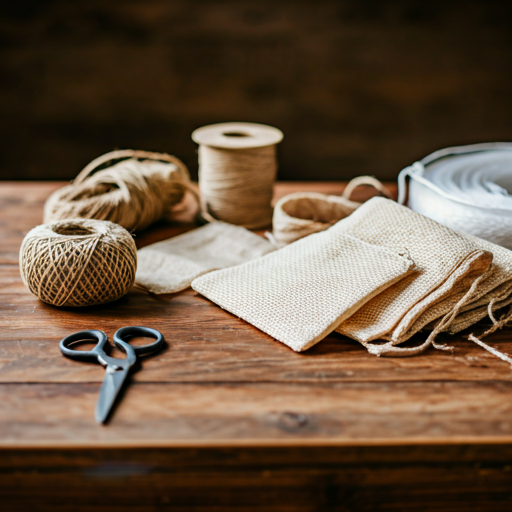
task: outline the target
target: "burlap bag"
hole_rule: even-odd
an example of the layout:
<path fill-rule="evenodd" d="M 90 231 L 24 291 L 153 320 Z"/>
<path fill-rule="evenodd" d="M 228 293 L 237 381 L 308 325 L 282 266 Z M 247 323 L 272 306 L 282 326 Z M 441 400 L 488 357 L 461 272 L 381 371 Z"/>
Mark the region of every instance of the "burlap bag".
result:
<path fill-rule="evenodd" d="M 421 329 L 434 320 L 444 316 L 443 322 L 436 324 L 437 331 L 446 329 L 460 310 L 480 293 L 478 286 L 487 279 L 493 256 L 469 237 L 458 234 L 443 226 L 392 201 L 381 198 L 373 198 L 348 217 L 339 222 L 327 231 L 350 235 L 372 244 L 398 251 L 403 247 L 407 249 L 416 266 L 416 272 L 400 281 L 377 296 L 340 325 L 337 331 L 363 343 L 373 353 L 379 355 L 389 354 L 406 355 L 423 350 L 432 340 L 431 336 L 421 348 L 396 350 L 394 346 L 404 342 Z M 388 344 L 380 345 L 368 343 L 378 339 L 390 340 Z"/>
<path fill-rule="evenodd" d="M 192 288 L 223 308 L 248 322 L 297 351 L 303 351 L 317 343 L 371 299 L 410 273 L 414 266 L 406 251 L 397 246 L 392 249 L 372 245 L 332 229 L 325 232 L 311 235 L 266 256 L 235 267 L 224 269 L 201 276 L 193 281 Z"/>
<path fill-rule="evenodd" d="M 461 233 L 460 235 L 467 238 L 477 245 L 480 249 L 488 251 L 493 254 L 493 264 L 485 279 L 479 284 L 477 292 L 472 298 L 461 310 L 447 329 L 452 334 L 459 332 L 471 326 L 491 313 L 512 303 L 512 252 L 508 249 L 482 239 Z M 433 324 L 426 326 L 431 328 Z"/>
<path fill-rule="evenodd" d="M 155 294 L 173 293 L 187 288 L 195 278 L 213 270 L 233 266 L 257 258 L 275 250 L 270 242 L 242 227 L 217 221 L 194 230 L 167 240 L 150 245 L 138 251 L 138 264 L 135 284 Z"/>
<path fill-rule="evenodd" d="M 482 277 L 470 296 L 465 296 L 476 277 L 482 273 L 479 266 L 473 271 L 474 261 L 470 259 L 434 293 L 429 294 L 427 301 L 421 301 L 409 310 L 392 334 L 385 330 L 368 338 L 363 332 L 358 341 L 374 339 L 379 337 L 400 343 L 422 328 L 433 330 L 441 316 L 453 310 L 454 305 L 465 297 L 463 304 L 459 305 L 457 315 L 442 329 L 454 333 L 458 332 L 472 325 L 493 311 L 512 304 L 512 251 L 482 239 L 459 233 L 460 237 L 473 243 L 479 250 L 493 253 L 493 264 L 490 270 Z M 361 204 L 350 201 L 345 197 L 329 196 L 312 193 L 299 193 L 286 196 L 277 203 L 274 215 L 274 237 L 279 242 L 288 242 L 314 232 L 326 229 L 358 208 Z M 404 210 L 397 209 L 397 215 L 401 218 L 393 218 L 403 227 L 413 219 L 413 230 L 417 233 L 421 233 L 424 217 L 411 216 L 403 217 Z M 361 184 L 356 178 L 346 190 L 350 196 L 354 187 Z M 444 229 L 442 239 L 448 239 L 452 234 Z M 438 229 L 427 222 L 426 229 Z M 375 222 L 370 214 L 367 219 L 369 224 Z M 404 281 L 401 286 L 408 286 Z M 368 326 L 369 331 L 375 327 Z M 367 185 L 367 177 L 363 177 Z M 477 253 L 476 260 L 481 257 Z"/>

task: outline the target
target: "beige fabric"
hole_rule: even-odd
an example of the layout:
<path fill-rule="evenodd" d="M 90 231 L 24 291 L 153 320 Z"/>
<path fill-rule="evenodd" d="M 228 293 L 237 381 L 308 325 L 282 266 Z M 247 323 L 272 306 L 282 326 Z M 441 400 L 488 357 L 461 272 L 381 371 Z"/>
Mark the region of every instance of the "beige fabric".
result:
<path fill-rule="evenodd" d="M 173 293 L 187 288 L 195 278 L 210 271 L 235 265 L 257 258 L 276 249 L 265 239 L 241 227 L 217 221 L 176 237 L 150 245 L 138 251 L 138 266 L 136 276 L 136 284 L 155 294 Z"/>
<path fill-rule="evenodd" d="M 268 255 L 238 266 L 210 273 L 194 280 L 192 288 L 222 307 L 297 351 L 305 350 L 321 340 L 368 301 L 412 271 L 413 262 L 398 245 L 391 250 L 373 245 L 331 229 L 325 232 L 311 235 Z"/>
<path fill-rule="evenodd" d="M 416 265 L 417 271 L 381 293 L 338 327 L 337 331 L 363 343 L 378 339 L 388 339 L 393 346 L 402 343 L 434 319 L 451 312 L 461 299 L 468 300 L 465 295 L 476 278 L 487 273 L 492 261 L 492 254 L 484 250 L 472 240 L 454 232 L 447 228 L 388 199 L 373 198 L 348 217 L 332 227 L 327 231 L 351 235 L 369 243 L 397 251 L 405 247 Z"/>
<path fill-rule="evenodd" d="M 469 303 L 462 308 L 461 313 L 457 316 L 447 330 L 452 334 L 464 330 L 488 315 L 488 305 L 493 302 L 492 310 L 497 310 L 512 303 L 512 251 L 506 248 L 476 237 L 461 233 L 460 235 L 470 240 L 477 245 L 480 249 L 488 251 L 493 254 L 493 264 L 488 274 L 478 287 L 478 291 Z M 429 323 L 428 328 L 433 326 Z"/>

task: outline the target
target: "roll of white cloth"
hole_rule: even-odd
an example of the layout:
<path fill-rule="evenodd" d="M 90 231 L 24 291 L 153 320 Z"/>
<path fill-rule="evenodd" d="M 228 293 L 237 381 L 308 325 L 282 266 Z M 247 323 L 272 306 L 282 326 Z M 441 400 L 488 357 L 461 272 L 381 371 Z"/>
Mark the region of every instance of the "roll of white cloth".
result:
<path fill-rule="evenodd" d="M 454 230 L 482 238 L 512 250 L 512 143 L 484 143 L 448 148 L 437 151 L 401 171 L 398 181 L 399 187 L 399 203 L 408 205 L 411 209 L 432 219 Z M 407 177 L 411 178 L 407 186 Z"/>

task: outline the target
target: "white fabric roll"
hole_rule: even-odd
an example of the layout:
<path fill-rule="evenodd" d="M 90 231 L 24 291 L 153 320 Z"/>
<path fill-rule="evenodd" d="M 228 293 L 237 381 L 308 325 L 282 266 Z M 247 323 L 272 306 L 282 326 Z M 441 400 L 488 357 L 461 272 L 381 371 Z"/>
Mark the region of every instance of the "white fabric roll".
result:
<path fill-rule="evenodd" d="M 411 209 L 432 219 L 456 231 L 467 233 L 479 237 L 512 250 L 512 143 L 485 143 L 449 148 L 435 152 L 402 171 L 399 176 L 399 203 L 408 205 Z M 410 179 L 408 187 L 406 179 L 409 175 Z"/>

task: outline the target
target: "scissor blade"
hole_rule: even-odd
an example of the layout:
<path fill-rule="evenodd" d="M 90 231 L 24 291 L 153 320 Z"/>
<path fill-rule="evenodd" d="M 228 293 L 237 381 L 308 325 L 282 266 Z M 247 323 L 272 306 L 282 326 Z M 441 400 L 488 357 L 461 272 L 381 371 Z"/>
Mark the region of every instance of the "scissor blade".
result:
<path fill-rule="evenodd" d="M 96 421 L 104 424 L 120 391 L 126 379 L 128 372 L 126 369 L 121 369 L 115 370 L 112 366 L 108 366 L 106 372 L 99 396 L 96 406 L 95 415 Z"/>

